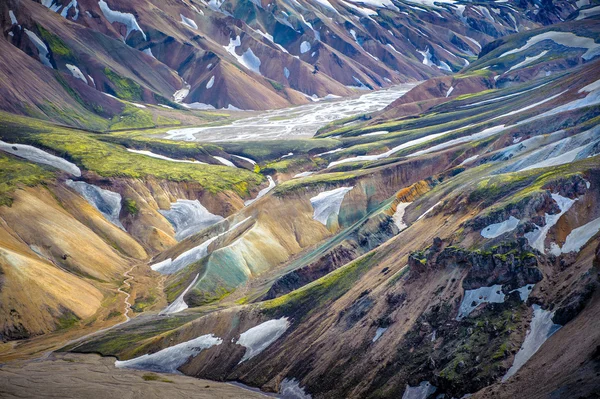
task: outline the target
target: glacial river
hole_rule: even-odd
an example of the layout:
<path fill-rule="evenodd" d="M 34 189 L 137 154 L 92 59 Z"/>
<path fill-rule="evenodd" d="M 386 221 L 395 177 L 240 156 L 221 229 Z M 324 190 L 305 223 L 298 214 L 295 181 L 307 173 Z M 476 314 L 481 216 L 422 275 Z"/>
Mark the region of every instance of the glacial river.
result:
<path fill-rule="evenodd" d="M 367 93 L 357 97 L 322 100 L 304 105 L 267 111 L 247 117 L 236 120 L 229 124 L 220 126 L 174 129 L 167 132 L 165 138 L 175 140 L 214 142 L 252 140 L 265 140 L 305 138 L 312 137 L 318 129 L 332 121 L 360 114 L 381 110 L 415 86 L 417 84 L 403 84 L 384 90 Z"/>

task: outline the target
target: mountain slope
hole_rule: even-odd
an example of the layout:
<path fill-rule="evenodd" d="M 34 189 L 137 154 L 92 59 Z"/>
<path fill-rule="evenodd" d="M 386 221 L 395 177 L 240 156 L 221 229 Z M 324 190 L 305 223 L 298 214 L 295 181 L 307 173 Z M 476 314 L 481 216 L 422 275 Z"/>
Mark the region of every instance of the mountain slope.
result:
<path fill-rule="evenodd" d="M 525 2 L 476 5 L 451 1 L 438 3 L 401 1 L 356 3 L 343 1 L 321 2 L 303 0 L 299 2 L 278 1 L 265 4 L 245 0 L 207 3 L 188 1 L 166 3 L 143 0 L 128 2 L 85 0 L 76 4 L 67 0 L 35 2 L 12 0 L 4 3 L 1 10 L 4 39 L 44 65 L 61 72 L 54 76 L 68 93 L 59 89 L 60 97 L 72 103 L 67 110 L 54 110 L 40 104 L 41 98 L 17 101 L 13 96 L 5 97 L 2 109 L 32 116 L 42 115 L 67 124 L 92 112 L 104 118 L 118 114 L 118 105 L 97 93 L 102 92 L 127 101 L 173 106 L 172 101 L 184 103 L 193 108 L 269 109 L 304 103 L 330 95 L 348 95 L 359 89 L 387 87 L 395 83 L 419 80 L 459 70 L 473 61 L 486 43 L 499 37 L 566 18 L 576 7 L 567 2 L 559 2 L 540 10 L 538 5 Z M 40 72 L 29 79 L 44 97 L 52 97 L 56 84 Z M 32 91 L 17 87 L 14 79 L 7 79 L 7 87 L 25 97 Z M 18 69 L 9 56 L 2 70 L 7 74 Z M 89 127 L 100 129 L 98 123 Z"/>

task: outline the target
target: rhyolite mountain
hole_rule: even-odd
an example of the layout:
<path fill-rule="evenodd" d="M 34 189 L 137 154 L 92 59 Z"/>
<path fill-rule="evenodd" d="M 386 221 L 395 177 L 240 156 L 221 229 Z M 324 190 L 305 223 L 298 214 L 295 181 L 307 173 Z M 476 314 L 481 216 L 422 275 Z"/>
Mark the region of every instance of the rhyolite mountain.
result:
<path fill-rule="evenodd" d="M 102 395 L 114 391 L 106 376 L 95 378 L 86 361 L 99 354 L 116 382 L 126 381 L 131 390 L 168 385 L 173 396 L 221 394 L 188 389 L 179 375 L 175 382 L 169 372 L 221 382 L 232 381 L 287 398 L 563 398 L 596 398 L 600 387 L 600 7 L 595 2 L 414 2 L 218 3 L 158 2 L 151 4 L 73 1 L 65 4 L 8 1 L 5 17 L 15 22 L 0 41 L 3 100 L 0 127 L 0 392 L 17 397 Z M 223 111 L 190 109 L 180 105 L 206 101 L 198 89 L 209 85 L 226 98 L 231 83 L 205 67 L 201 45 L 212 46 L 213 65 L 239 73 L 241 88 L 251 80 L 272 99 L 283 98 L 282 107 L 313 92 L 270 84 L 260 45 L 279 52 L 269 59 L 278 74 L 288 56 L 311 70 L 309 79 L 330 85 L 317 96 L 352 94 L 344 74 L 309 63 L 311 54 L 298 49 L 307 40 L 322 66 L 327 54 L 340 54 L 333 36 L 354 46 L 353 33 L 342 33 L 336 19 L 360 11 L 368 15 L 348 18 L 357 37 L 390 29 L 400 40 L 391 45 L 402 51 L 403 75 L 384 75 L 389 67 L 377 44 L 366 41 L 354 49 L 367 58 L 345 57 L 344 69 L 365 71 L 380 64 L 381 74 L 355 76 L 371 86 L 426 79 L 379 111 L 338 119 L 321 127 L 313 137 L 203 142 L 195 136 L 179 142 L 174 133 L 190 127 L 213 128 L 249 120 Z M 411 23 L 428 36 L 432 67 L 413 54 L 407 36 Z M 481 43 L 467 49 L 440 38 L 450 30 Z M 248 49 L 261 60 L 261 75 L 246 69 Z M 313 103 L 334 112 L 348 100 Z M 500 17 L 514 8 L 519 31 Z M 294 124 L 303 107 L 294 107 L 282 121 Z M 171 96 L 187 84 L 191 92 L 180 103 Z M 193 19 L 198 40 L 184 39 Z M 470 63 L 455 64 L 442 46 Z M 241 45 L 231 54 L 224 49 L 239 36 Z M 107 22 L 103 7 L 120 13 L 106 13 L 124 22 Z M 409 40 L 426 53 L 422 35 Z M 245 93 L 213 106 L 226 107 Z M 230 397 L 250 396 L 257 392 L 239 391 Z"/>
<path fill-rule="evenodd" d="M 3 83 L 0 109 L 36 117 L 44 115 L 54 121 L 99 129 L 98 125 L 90 122 L 91 114 L 110 119 L 122 111 L 122 105 L 102 93 L 128 101 L 172 106 L 176 103 L 193 108 L 261 110 L 305 103 L 324 97 L 352 95 L 358 89 L 378 89 L 402 82 L 417 81 L 458 71 L 475 60 L 485 45 L 500 37 L 564 20 L 587 1 L 536 2 L 532 1 L 480 2 L 409 0 L 358 1 L 354 0 L 235 1 L 67 0 L 47 0 L 37 1 L 7 0 L 0 3 L 0 27 L 4 38 L 0 71 Z M 39 66 L 23 60 L 24 53 L 34 59 Z M 58 98 L 64 99 L 60 107 L 55 105 Z"/>

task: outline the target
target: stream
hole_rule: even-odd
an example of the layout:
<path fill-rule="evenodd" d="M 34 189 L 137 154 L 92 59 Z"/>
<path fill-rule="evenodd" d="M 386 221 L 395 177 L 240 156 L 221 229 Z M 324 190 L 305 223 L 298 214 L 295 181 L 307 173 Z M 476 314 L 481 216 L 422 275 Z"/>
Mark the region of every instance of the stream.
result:
<path fill-rule="evenodd" d="M 165 138 L 172 140 L 215 142 L 224 142 L 254 140 L 268 140 L 310 138 L 321 128 L 332 121 L 348 117 L 381 110 L 403 95 L 417 84 L 398 85 L 381 91 L 369 92 L 358 97 L 321 100 L 309 104 L 287 108 L 267 111 L 236 120 L 228 124 L 217 126 L 173 129 L 166 132 Z"/>

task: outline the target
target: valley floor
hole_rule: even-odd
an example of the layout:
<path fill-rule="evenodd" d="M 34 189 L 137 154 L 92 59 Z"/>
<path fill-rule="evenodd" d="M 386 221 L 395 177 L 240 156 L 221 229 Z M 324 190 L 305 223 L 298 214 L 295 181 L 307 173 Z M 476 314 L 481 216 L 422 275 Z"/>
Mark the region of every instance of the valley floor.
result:
<path fill-rule="evenodd" d="M 39 398 L 42 391 L 45 397 L 86 399 L 87 398 L 143 398 L 147 399 L 158 398 L 224 398 L 259 398 L 265 396 L 230 384 L 205 380 L 179 375 L 167 375 L 141 371 L 116 369 L 113 358 L 95 355 L 67 354 L 53 354 L 47 359 L 39 361 L 31 361 L 18 365 L 14 363 L 0 366 L 0 398 Z"/>

